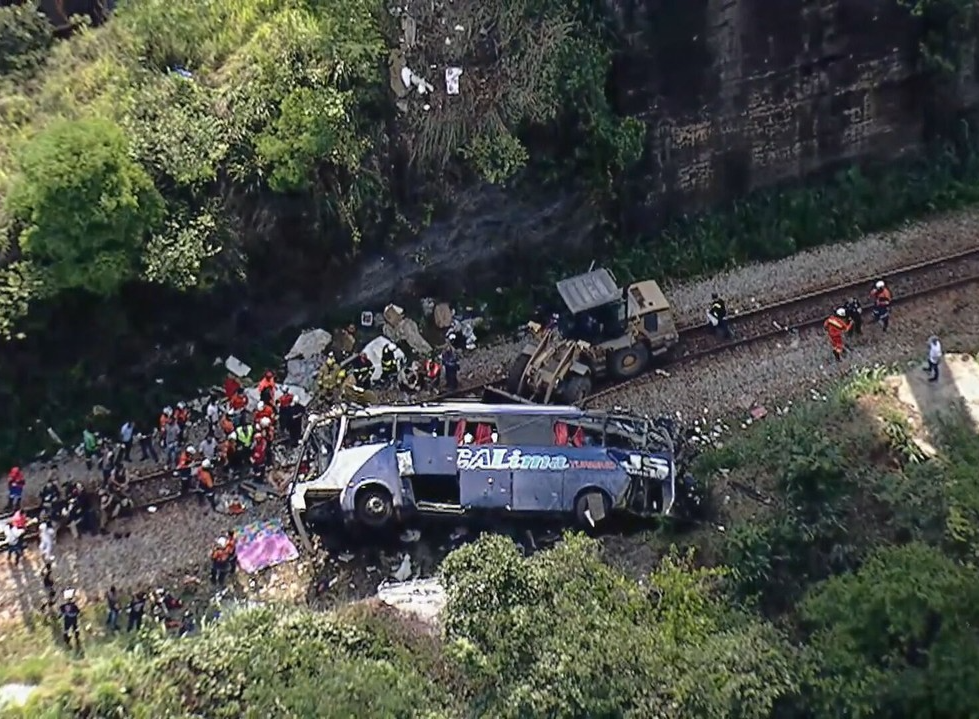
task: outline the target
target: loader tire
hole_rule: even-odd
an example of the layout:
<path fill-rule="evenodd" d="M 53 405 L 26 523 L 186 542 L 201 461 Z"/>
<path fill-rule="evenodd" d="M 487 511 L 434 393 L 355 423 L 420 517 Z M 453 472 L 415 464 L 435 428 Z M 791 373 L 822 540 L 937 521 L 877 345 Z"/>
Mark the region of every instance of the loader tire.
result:
<path fill-rule="evenodd" d="M 590 376 L 578 375 L 571 375 L 565 381 L 561 391 L 561 396 L 567 403 L 576 405 L 583 401 L 592 391 L 592 382 Z"/>
<path fill-rule="evenodd" d="M 614 378 L 626 380 L 639 376 L 647 370 L 650 364 L 650 353 L 647 346 L 641 343 L 616 351 L 612 356 L 609 363 L 609 370 Z"/>
<path fill-rule="evenodd" d="M 506 388 L 509 393 L 516 395 L 521 395 L 521 380 L 530 360 L 529 356 L 525 354 L 520 354 L 513 362 L 509 370 L 506 384 Z"/>

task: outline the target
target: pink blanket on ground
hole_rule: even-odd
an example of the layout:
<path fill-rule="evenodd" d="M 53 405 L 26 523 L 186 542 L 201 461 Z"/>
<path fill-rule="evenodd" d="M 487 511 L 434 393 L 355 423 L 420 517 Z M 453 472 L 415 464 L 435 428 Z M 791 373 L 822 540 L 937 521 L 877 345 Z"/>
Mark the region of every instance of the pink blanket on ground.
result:
<path fill-rule="evenodd" d="M 238 566 L 247 573 L 252 574 L 272 566 L 296 559 L 298 555 L 298 550 L 285 533 L 279 520 L 255 521 L 247 524 L 237 530 L 238 540 L 237 548 Z"/>

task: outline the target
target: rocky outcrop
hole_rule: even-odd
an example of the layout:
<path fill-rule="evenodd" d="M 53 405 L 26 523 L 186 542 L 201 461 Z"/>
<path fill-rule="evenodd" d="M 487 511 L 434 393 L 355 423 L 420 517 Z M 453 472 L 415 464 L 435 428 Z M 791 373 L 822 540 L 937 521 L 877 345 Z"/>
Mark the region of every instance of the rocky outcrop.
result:
<path fill-rule="evenodd" d="M 612 85 L 619 111 L 643 119 L 649 127 L 648 152 L 640 174 L 644 191 L 629 214 L 633 227 L 646 226 L 665 206 L 685 210 L 732 199 L 758 188 L 806 176 L 855 161 L 896 158 L 919 149 L 923 142 L 923 78 L 917 67 L 917 30 L 907 10 L 890 0 L 605 0 L 626 48 L 617 61 Z M 963 103 L 975 103 L 975 82 L 967 77 L 960 96 Z"/>

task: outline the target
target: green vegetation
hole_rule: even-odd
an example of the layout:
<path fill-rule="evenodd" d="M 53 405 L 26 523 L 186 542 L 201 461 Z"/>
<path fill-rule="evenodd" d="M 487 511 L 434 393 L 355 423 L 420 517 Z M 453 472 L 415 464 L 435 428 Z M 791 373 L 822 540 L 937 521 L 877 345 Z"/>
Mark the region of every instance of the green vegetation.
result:
<path fill-rule="evenodd" d="M 597 250 L 623 281 L 640 276 L 681 279 L 752 260 L 769 259 L 977 201 L 979 154 L 968 131 L 937 147 L 928 159 L 882 170 L 848 170 L 818 186 L 759 193 L 718 211 L 630 233 L 618 221 L 649 199 L 639 162 L 647 149 L 649 129 L 643 121 L 619 115 L 605 90 L 613 58 L 621 46 L 601 8 L 587 0 L 463 0 L 414 8 L 411 19 L 375 0 L 128 0 L 102 28 L 80 22 L 70 39 L 56 39 L 30 4 L 0 9 L 0 336 L 18 337 L 0 352 L 0 460 L 22 459 L 48 445 L 43 431 L 27 435 L 22 428 L 51 423 L 65 438 L 74 437 L 92 404 L 141 417 L 212 377 L 196 373 L 202 353 L 248 353 L 252 332 L 231 327 L 227 318 L 242 305 L 281 296 L 283 287 L 313 298 L 362 254 L 387 252 L 454 205 L 459 191 L 480 180 L 508 186 L 531 201 L 543 186 L 576 191 L 602 214 L 607 244 Z M 494 324 L 504 328 L 525 320 L 532 307 L 550 298 L 555 275 L 581 266 L 560 251 L 550 261 L 522 270 L 511 292 L 466 298 L 486 301 Z M 403 86 L 402 69 L 417 72 L 439 92 L 423 94 Z M 166 379 L 164 390 L 117 386 L 149 372 Z M 459 95 L 442 93 L 444 67 L 462 67 Z M 168 352 L 179 343 L 193 357 L 193 368 L 177 369 Z M 911 9 L 924 18 L 938 6 L 960 0 L 918 0 Z M 938 35 L 963 48 L 959 19 Z M 155 360 L 133 365 L 161 346 Z"/>
<path fill-rule="evenodd" d="M 698 476 L 712 484 L 712 522 L 691 534 L 638 536 L 616 546 L 651 544 L 659 559 L 629 575 L 615 567 L 620 557 L 603 551 L 602 542 L 572 533 L 554 548 L 526 558 L 508 538 L 487 535 L 449 555 L 440 568 L 448 599 L 440 634 L 429 634 L 417 621 L 376 605 L 357 605 L 329 614 L 273 607 L 235 611 L 191 639 L 166 639 L 151 630 L 134 639 L 89 644 L 83 658 L 18 640 L 0 668 L 2 678 L 40 682 L 40 692 L 21 716 L 390 717 L 765 717 L 823 719 L 911 716 L 954 719 L 979 715 L 979 572 L 975 566 L 977 536 L 961 534 L 962 526 L 975 526 L 979 479 L 975 471 L 979 437 L 961 407 L 930 423 L 938 456 L 909 453 L 914 435 L 892 429 L 905 415 L 877 372 L 862 374 L 818 401 L 753 426 L 699 459 Z"/>

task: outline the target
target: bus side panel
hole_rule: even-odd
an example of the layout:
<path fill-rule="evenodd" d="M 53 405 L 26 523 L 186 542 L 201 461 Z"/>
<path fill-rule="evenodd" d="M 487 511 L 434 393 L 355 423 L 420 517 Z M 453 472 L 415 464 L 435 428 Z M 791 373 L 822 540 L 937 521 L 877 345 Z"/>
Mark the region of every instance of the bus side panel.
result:
<path fill-rule="evenodd" d="M 564 508 L 564 476 L 567 472 L 543 470 L 515 470 L 512 474 L 512 506 L 515 511 L 534 512 L 561 512 Z"/>
<path fill-rule="evenodd" d="M 612 470 L 568 470 L 563 473 L 563 509 L 568 512 L 574 511 L 574 503 L 577 496 L 584 488 L 597 488 L 606 492 L 610 498 L 613 508 L 620 508 L 625 504 L 631 483 L 631 479 L 624 470 L 619 468 Z"/>
<path fill-rule="evenodd" d="M 477 470 L 459 470 L 460 494 L 460 503 L 463 508 L 485 510 L 503 510 L 512 507 L 512 472 L 505 470 L 495 470 L 477 469 Z"/>

